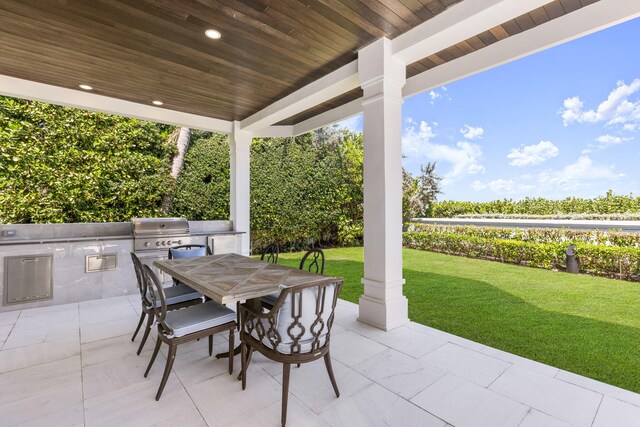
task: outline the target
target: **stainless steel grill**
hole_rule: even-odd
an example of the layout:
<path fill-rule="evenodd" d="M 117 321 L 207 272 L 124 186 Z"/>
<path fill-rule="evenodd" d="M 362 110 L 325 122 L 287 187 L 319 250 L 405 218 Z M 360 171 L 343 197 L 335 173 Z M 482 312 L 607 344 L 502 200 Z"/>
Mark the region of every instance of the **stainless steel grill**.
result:
<path fill-rule="evenodd" d="M 191 242 L 188 221 L 183 218 L 134 218 L 132 221 L 133 226 L 134 244 L 134 251 L 137 252 L 164 249 L 174 246 L 184 244 L 188 244 Z"/>

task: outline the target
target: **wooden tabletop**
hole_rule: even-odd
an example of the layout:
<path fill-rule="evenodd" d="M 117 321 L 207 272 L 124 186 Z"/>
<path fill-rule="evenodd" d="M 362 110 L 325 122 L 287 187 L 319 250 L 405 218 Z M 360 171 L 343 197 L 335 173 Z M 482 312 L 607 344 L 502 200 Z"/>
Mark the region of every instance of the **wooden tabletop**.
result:
<path fill-rule="evenodd" d="M 255 259 L 235 254 L 222 254 L 218 255 L 155 261 L 154 265 L 161 270 L 210 298 L 224 304 L 261 297 L 277 292 L 283 288 L 315 283 L 320 284 L 339 280 L 334 277 L 325 276 L 277 264 L 268 263 Z"/>

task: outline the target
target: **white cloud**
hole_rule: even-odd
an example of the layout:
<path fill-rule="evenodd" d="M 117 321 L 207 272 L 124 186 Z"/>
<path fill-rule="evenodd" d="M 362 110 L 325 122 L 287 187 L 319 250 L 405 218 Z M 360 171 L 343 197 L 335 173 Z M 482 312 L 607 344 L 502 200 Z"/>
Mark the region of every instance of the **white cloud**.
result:
<path fill-rule="evenodd" d="M 635 124 L 628 123 L 623 126 L 623 130 L 631 132 L 635 132 L 636 128 L 637 130 L 638 125 L 634 123 Z"/>
<path fill-rule="evenodd" d="M 475 139 L 479 139 L 482 138 L 484 131 L 482 127 L 473 127 L 466 124 L 462 127 L 464 128 L 460 129 L 460 133 L 462 133 L 464 137 L 471 140 Z"/>
<path fill-rule="evenodd" d="M 459 141 L 453 146 L 442 144 L 438 144 L 430 141 L 436 136 L 432 127 L 426 121 L 421 121 L 419 127 L 414 126 L 410 126 L 406 129 L 402 139 L 403 154 L 409 157 L 419 159 L 425 163 L 428 161 L 435 161 L 449 163 L 451 166 L 449 170 L 443 174 L 445 181 L 450 181 L 458 179 L 464 176 L 485 173 L 485 168 L 480 163 L 482 156 L 481 148 L 477 145 L 464 141 Z"/>
<path fill-rule="evenodd" d="M 628 141 L 632 140 L 634 138 L 625 137 L 621 137 L 608 134 L 604 135 L 601 135 L 594 140 L 598 143 L 598 148 L 604 149 L 612 146 L 621 144 Z"/>
<path fill-rule="evenodd" d="M 527 191 L 532 189 L 536 186 L 530 184 L 526 184 L 518 183 L 511 179 L 498 179 L 487 182 L 489 183 L 482 183 L 479 181 L 475 181 L 471 186 L 473 190 L 480 191 L 487 189 L 495 193 L 504 194 L 512 194 Z"/>
<path fill-rule="evenodd" d="M 430 99 L 430 104 L 433 105 L 435 104 L 436 100 L 440 99 L 440 98 L 444 99 L 451 100 L 451 97 L 447 94 L 447 90 L 446 86 L 441 86 L 440 88 L 434 89 L 433 89 L 427 93 Z"/>
<path fill-rule="evenodd" d="M 614 166 L 595 165 L 589 156 L 581 155 L 575 162 L 557 170 L 549 169 L 534 175 L 526 174 L 509 179 L 498 179 L 484 183 L 476 180 L 471 186 L 476 191 L 488 190 L 499 195 L 509 195 L 516 194 L 523 196 L 541 195 L 547 197 L 558 195 L 566 195 L 568 191 L 574 193 L 580 190 L 590 190 L 599 186 L 609 186 L 608 182 L 616 181 L 626 175 L 617 173 Z"/>
<path fill-rule="evenodd" d="M 591 123 L 604 122 L 608 125 L 622 124 L 623 125 L 628 123 L 637 124 L 640 120 L 640 100 L 630 100 L 630 97 L 640 90 L 640 79 L 635 79 L 631 84 L 627 85 L 622 81 L 618 81 L 616 88 L 611 91 L 606 100 L 602 101 L 595 110 L 584 110 L 584 102 L 577 96 L 565 99 L 563 103 L 563 107 L 559 112 L 563 119 L 564 127 L 574 123 Z"/>
<path fill-rule="evenodd" d="M 541 141 L 537 144 L 529 145 L 511 149 L 506 158 L 511 159 L 509 164 L 514 166 L 521 167 L 529 165 L 535 165 L 540 164 L 550 158 L 558 156 L 559 151 L 558 147 L 550 141 Z"/>
<path fill-rule="evenodd" d="M 566 166 L 562 169 L 557 171 L 545 171 L 538 174 L 538 184 L 545 188 L 555 188 L 567 191 L 589 188 L 596 182 L 616 180 L 625 175 L 621 173 L 615 173 L 612 166 L 595 166 L 589 156 L 583 155 L 574 163 Z"/>

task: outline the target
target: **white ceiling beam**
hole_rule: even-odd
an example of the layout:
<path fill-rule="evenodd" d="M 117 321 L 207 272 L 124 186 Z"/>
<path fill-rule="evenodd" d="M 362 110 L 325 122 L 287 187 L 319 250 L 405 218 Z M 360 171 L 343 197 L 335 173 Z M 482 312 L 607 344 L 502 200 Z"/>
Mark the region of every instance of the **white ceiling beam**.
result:
<path fill-rule="evenodd" d="M 54 86 L 8 76 L 0 75 L 0 94 L 8 96 L 38 101 L 103 113 L 119 115 L 144 120 L 184 127 L 226 133 L 230 133 L 232 129 L 232 122 L 148 105 L 118 99 L 82 91 Z"/>
<path fill-rule="evenodd" d="M 465 0 L 392 40 L 392 50 L 394 57 L 402 61 L 406 64 L 411 64 L 476 35 L 546 4 L 550 0 Z"/>
<path fill-rule="evenodd" d="M 498 42 L 472 53 L 438 66 L 408 79 L 403 89 L 403 96 L 406 98 L 461 79 L 480 72 L 569 41 L 640 16 L 640 0 L 601 0 L 595 3 Z"/>
<path fill-rule="evenodd" d="M 290 137 L 294 136 L 293 130 L 293 126 L 285 125 L 278 126 L 271 126 L 252 133 L 254 138 L 282 137 Z"/>
<path fill-rule="evenodd" d="M 257 131 L 279 122 L 340 95 L 359 86 L 357 61 L 354 61 L 309 84 L 272 104 L 264 109 L 241 121 L 241 125 L 244 130 Z"/>
<path fill-rule="evenodd" d="M 293 135 L 296 136 L 347 119 L 362 113 L 362 99 L 359 98 L 355 100 L 298 123 L 293 126 Z"/>

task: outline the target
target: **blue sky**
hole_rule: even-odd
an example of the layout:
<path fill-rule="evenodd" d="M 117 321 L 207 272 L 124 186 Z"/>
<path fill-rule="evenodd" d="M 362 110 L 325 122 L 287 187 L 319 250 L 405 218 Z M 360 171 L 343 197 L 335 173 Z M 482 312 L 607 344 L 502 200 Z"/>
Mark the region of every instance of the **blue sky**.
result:
<path fill-rule="evenodd" d="M 437 161 L 437 173 L 444 177 L 443 193 L 438 199 L 481 201 L 507 197 L 515 199 L 540 196 L 556 199 L 569 196 L 592 197 L 603 194 L 610 188 L 617 193 L 639 193 L 640 172 L 640 18 L 625 23 L 413 97 L 405 100 L 403 107 L 403 140 L 404 166 L 415 175 L 422 165 L 430 161 Z M 362 118 L 358 116 L 341 123 L 356 131 L 362 131 Z"/>

